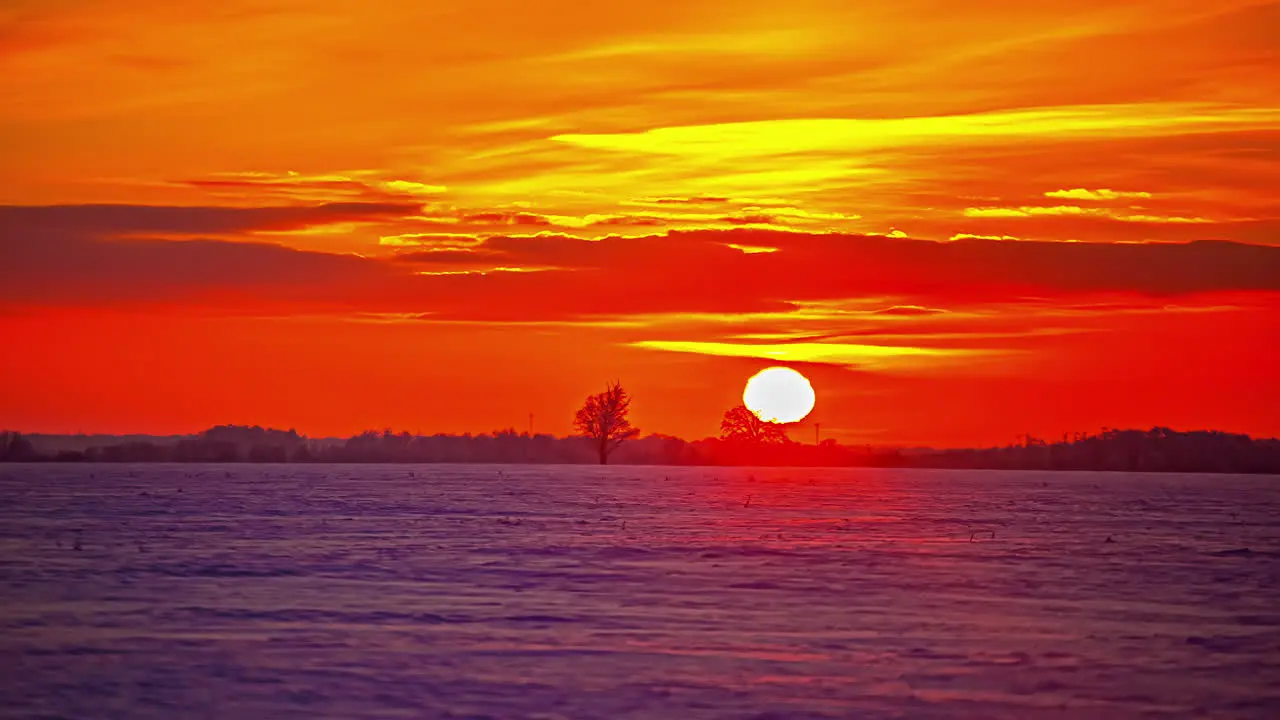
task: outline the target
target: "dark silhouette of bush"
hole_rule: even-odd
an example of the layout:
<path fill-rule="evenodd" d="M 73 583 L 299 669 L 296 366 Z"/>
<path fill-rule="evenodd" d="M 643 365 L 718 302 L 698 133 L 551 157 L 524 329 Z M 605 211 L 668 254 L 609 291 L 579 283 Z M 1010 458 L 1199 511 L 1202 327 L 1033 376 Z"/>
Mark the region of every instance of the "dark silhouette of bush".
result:
<path fill-rule="evenodd" d="M 725 412 L 720 425 L 722 440 L 743 442 L 752 445 L 785 444 L 790 442 L 783 424 L 763 420 L 744 405 L 739 405 Z"/>

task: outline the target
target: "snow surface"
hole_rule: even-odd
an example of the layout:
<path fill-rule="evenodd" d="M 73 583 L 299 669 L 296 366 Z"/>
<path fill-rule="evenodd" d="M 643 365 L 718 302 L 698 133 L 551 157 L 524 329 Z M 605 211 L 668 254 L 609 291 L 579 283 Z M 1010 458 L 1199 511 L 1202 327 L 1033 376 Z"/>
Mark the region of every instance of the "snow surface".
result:
<path fill-rule="evenodd" d="M 1280 477 L 886 470 L 468 466 L 0 465 L 0 717 L 108 718 L 944 718 L 1280 717 Z"/>

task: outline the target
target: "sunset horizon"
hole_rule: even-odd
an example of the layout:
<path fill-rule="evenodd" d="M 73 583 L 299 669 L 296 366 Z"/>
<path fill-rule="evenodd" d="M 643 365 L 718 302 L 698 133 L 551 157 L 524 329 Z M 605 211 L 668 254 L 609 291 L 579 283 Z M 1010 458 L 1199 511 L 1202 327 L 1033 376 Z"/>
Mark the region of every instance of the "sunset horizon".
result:
<path fill-rule="evenodd" d="M 635 398 L 634 423 L 645 432 L 705 438 L 754 372 L 773 364 L 801 369 L 819 396 L 808 422 L 842 442 L 970 447 L 1107 427 L 1211 428 L 1263 437 L 1280 435 L 1280 248 L 1279 91 L 1271 78 L 1276 5 L 1243 1 L 1213 6 L 1170 0 L 1116 4 L 1084 0 L 1050 10 L 988 2 L 960 10 L 940 3 L 618 3 L 594 17 L 558 0 L 425 6 L 376 1 L 357 13 L 339 2 L 242 0 L 201 8 L 133 0 L 119 4 L 10 2 L 0 14 L 8 45 L 0 56 L 0 135 L 0 332 L 9 340 L 1 358 L 0 425 L 33 432 L 194 432 L 222 421 L 301 429 L 327 437 L 387 426 L 453 434 L 522 426 L 530 412 L 543 432 L 568 435 L 577 403 L 609 379 L 622 377 Z"/>

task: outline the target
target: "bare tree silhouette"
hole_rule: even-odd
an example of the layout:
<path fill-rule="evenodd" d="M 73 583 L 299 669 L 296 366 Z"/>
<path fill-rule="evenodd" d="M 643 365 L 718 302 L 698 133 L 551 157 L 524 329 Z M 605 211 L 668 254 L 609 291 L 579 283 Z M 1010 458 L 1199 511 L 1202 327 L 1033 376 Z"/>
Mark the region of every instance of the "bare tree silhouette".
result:
<path fill-rule="evenodd" d="M 786 444 L 789 440 L 782 424 L 764 421 L 744 405 L 738 405 L 724 413 L 720 426 L 722 439 L 743 441 L 755 444 Z"/>
<path fill-rule="evenodd" d="M 628 418 L 631 399 L 618 381 L 608 383 L 606 391 L 588 397 L 575 416 L 574 425 L 575 429 L 580 436 L 591 440 L 598 453 L 600 465 L 607 464 L 608 456 L 622 443 L 639 435 L 640 431 L 632 426 Z"/>

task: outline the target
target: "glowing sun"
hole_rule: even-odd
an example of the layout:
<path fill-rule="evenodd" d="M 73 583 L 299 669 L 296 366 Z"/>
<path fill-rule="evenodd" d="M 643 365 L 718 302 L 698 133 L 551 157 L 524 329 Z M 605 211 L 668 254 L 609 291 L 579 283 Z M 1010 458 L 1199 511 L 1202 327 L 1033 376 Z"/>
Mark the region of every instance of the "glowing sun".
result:
<path fill-rule="evenodd" d="M 771 367 L 757 373 L 747 381 L 743 395 L 744 405 L 763 421 L 781 423 L 793 423 L 804 419 L 814 408 L 816 397 L 815 391 L 807 378 L 797 371 L 784 367 Z"/>

